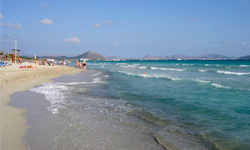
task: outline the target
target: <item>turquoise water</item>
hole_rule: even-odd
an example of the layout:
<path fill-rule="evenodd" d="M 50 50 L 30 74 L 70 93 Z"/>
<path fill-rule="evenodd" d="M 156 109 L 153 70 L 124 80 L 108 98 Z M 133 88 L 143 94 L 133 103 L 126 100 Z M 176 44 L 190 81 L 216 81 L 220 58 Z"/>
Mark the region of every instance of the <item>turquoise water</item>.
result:
<path fill-rule="evenodd" d="M 250 61 L 127 61 L 125 62 L 89 62 L 87 67 L 104 71 L 110 74 L 110 77 L 107 79 L 109 83 L 107 87 L 109 96 L 118 99 L 120 98 L 128 101 L 140 109 L 140 112 L 135 112 L 136 115 L 140 115 L 156 123 L 164 126 L 162 130 L 173 130 L 173 132 L 204 139 L 214 144 L 216 148 L 223 149 L 250 149 Z M 163 138 L 168 137 L 167 133 L 160 133 Z"/>
<path fill-rule="evenodd" d="M 225 150 L 242 149 L 246 150 L 250 148 L 250 61 L 188 61 L 183 60 L 179 61 L 105 61 L 87 62 L 87 68 L 90 69 L 75 76 L 63 76 L 59 78 L 53 83 L 46 83 L 42 86 L 31 89 L 31 91 L 43 94 L 50 103 L 50 105 L 47 109 L 49 113 L 68 120 L 68 124 L 55 139 L 55 145 L 53 149 L 154 149 L 188 149 L 192 150 L 197 149 L 218 149 Z M 31 135 L 32 128 L 27 131 L 26 140 L 29 144 L 35 135 Z M 53 127 L 47 126 L 48 130 Z"/>

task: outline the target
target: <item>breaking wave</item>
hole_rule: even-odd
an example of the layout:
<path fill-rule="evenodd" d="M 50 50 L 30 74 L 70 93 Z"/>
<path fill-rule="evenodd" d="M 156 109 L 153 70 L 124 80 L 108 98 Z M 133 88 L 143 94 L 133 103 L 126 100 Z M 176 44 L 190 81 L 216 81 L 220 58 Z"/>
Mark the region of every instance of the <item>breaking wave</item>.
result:
<path fill-rule="evenodd" d="M 215 73 L 223 74 L 232 75 L 236 75 L 240 76 L 245 75 L 250 75 L 250 72 L 237 72 L 225 71 L 221 71 L 219 70 Z"/>

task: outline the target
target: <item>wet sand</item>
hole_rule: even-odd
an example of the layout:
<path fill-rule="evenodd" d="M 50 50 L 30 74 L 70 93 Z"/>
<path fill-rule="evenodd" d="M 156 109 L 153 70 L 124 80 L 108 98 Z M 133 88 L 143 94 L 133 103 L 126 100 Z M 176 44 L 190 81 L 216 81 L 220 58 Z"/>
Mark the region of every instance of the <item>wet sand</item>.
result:
<path fill-rule="evenodd" d="M 68 74 L 73 75 L 81 71 L 81 70 L 70 67 L 58 66 L 43 66 L 36 64 L 32 64 L 35 68 L 18 68 L 21 66 L 18 64 L 14 64 L 11 66 L 7 66 L 0 69 L 0 101 L 1 116 L 0 117 L 0 128 L 1 128 L 0 132 L 1 138 L 0 136 L 1 145 L 0 149 L 7 150 L 12 150 L 17 149 L 22 150 L 27 149 L 27 145 L 23 142 L 23 138 L 28 127 L 25 123 L 26 122 L 25 117 L 21 114 L 25 113 L 25 110 L 12 107 L 7 104 L 10 102 L 10 96 L 16 92 L 20 91 L 24 91 L 33 87 L 36 85 L 40 85 L 46 82 L 52 82 L 51 78 L 55 78 L 63 74 Z M 21 65 L 29 65 L 29 63 L 24 63 Z"/>

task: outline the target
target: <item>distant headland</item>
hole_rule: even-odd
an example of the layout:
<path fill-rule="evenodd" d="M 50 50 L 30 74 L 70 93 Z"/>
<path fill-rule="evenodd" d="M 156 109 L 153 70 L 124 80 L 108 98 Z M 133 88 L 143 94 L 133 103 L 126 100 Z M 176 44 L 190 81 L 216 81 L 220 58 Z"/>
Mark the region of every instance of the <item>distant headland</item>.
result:
<path fill-rule="evenodd" d="M 37 58 L 41 58 L 48 59 L 46 58 L 57 59 L 77 59 L 96 60 L 250 60 L 250 55 L 239 57 L 236 58 L 218 54 L 209 54 L 197 56 L 192 56 L 180 54 L 178 55 L 170 55 L 172 56 L 165 55 L 160 56 L 150 55 L 145 55 L 144 57 L 138 58 L 126 58 L 118 56 L 112 56 L 102 55 L 96 52 L 90 51 L 88 51 L 84 53 L 79 55 L 73 56 L 68 56 L 48 54 L 44 54 L 40 56 L 37 56 Z"/>

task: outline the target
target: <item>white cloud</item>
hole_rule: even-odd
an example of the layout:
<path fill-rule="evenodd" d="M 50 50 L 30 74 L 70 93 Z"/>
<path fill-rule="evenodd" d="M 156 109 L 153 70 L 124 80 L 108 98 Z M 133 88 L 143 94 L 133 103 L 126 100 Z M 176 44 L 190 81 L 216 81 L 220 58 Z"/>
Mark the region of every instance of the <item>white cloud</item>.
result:
<path fill-rule="evenodd" d="M 113 45 L 118 45 L 118 43 L 114 42 Z"/>
<path fill-rule="evenodd" d="M 79 39 L 75 37 L 70 37 L 72 38 L 61 40 L 64 42 L 77 43 L 81 43 L 80 39 Z"/>
<path fill-rule="evenodd" d="M 232 45 L 234 42 L 231 40 L 228 40 L 224 41 L 225 44 Z"/>
<path fill-rule="evenodd" d="M 16 25 L 11 23 L 6 23 L 0 24 L 2 26 L 9 27 L 13 29 L 20 30 L 18 29 L 23 29 L 23 28 L 17 21 Z"/>
<path fill-rule="evenodd" d="M 52 25 L 54 24 L 53 20 L 47 18 L 40 21 L 41 24 Z"/>
<path fill-rule="evenodd" d="M 13 40 L 7 39 L 3 39 L 4 42 L 15 42 Z"/>
<path fill-rule="evenodd" d="M 242 42 L 241 46 L 242 45 L 246 46 L 246 43 L 245 42 Z"/>
<path fill-rule="evenodd" d="M 97 23 L 92 26 L 96 27 L 100 27 L 102 25 L 98 23 Z"/>
<path fill-rule="evenodd" d="M 16 37 L 10 34 L 6 35 L 10 38 L 16 38 Z"/>
<path fill-rule="evenodd" d="M 0 12 L 0 19 L 1 19 L 5 18 Z"/>
<path fill-rule="evenodd" d="M 107 20 L 102 23 L 104 24 L 110 24 L 110 21 L 107 21 Z"/>

